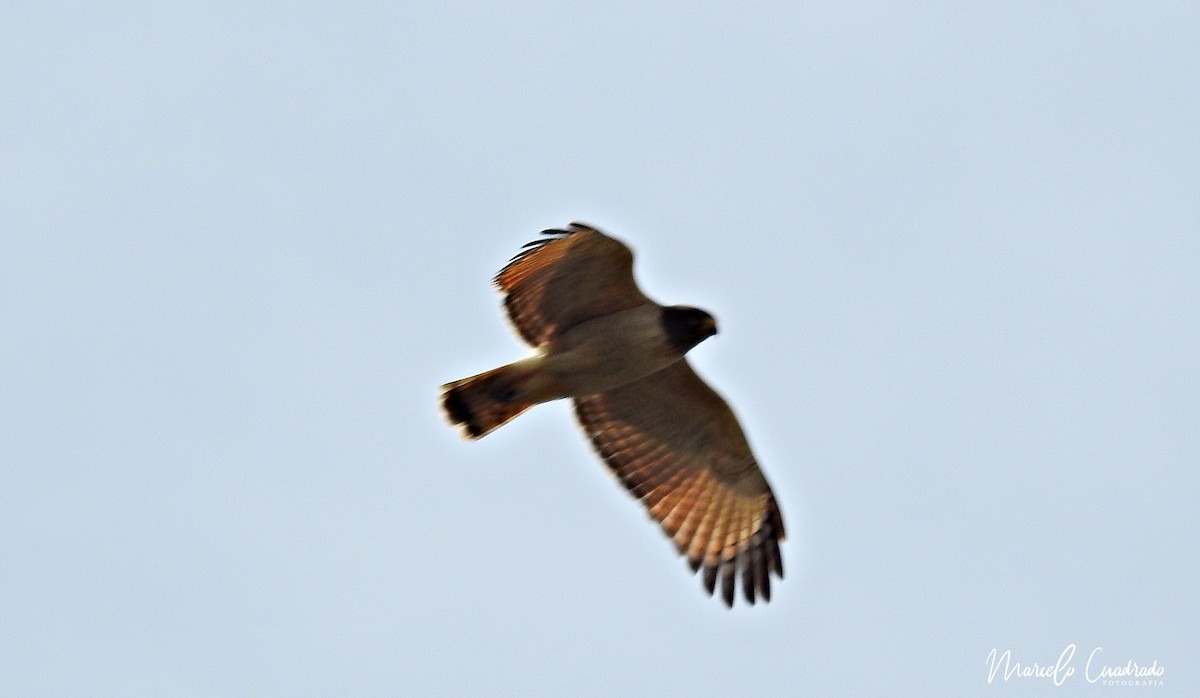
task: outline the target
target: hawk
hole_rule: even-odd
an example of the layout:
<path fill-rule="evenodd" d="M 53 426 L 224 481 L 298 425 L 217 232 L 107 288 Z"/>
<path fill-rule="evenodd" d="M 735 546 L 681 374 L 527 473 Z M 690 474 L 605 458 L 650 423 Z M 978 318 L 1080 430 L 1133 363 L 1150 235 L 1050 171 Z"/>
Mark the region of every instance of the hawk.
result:
<path fill-rule="evenodd" d="M 545 237 L 528 243 L 493 279 L 505 296 L 504 306 L 519 335 L 538 351 L 530 357 L 443 386 L 442 405 L 450 420 L 474 440 L 490 433 L 535 404 L 563 398 L 572 399 L 578 421 L 607 466 L 659 524 L 695 572 L 702 569 L 704 587 L 711 596 L 719 580 L 724 603 L 732 608 L 738 577 L 747 603 L 771 600 L 770 574 L 784 577 L 779 545 L 786 535 L 775 498 L 730 407 L 692 370 L 684 354 L 717 331 L 716 321 L 708 312 L 688 306 L 661 306 L 640 292 L 632 273 L 633 254 L 625 244 L 587 225 L 572 222 L 567 228 L 542 231 Z"/>

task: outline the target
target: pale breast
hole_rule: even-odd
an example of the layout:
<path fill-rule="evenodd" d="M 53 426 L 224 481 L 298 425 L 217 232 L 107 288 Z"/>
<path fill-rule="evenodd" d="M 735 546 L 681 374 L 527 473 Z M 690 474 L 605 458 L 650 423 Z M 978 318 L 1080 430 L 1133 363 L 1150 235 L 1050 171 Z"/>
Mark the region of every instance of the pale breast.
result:
<path fill-rule="evenodd" d="M 563 397 L 595 394 L 626 384 L 662 369 L 683 357 L 667 343 L 661 319 L 661 309 L 656 305 L 646 305 L 584 322 L 551 341 L 545 349 L 543 369 L 554 375 Z"/>

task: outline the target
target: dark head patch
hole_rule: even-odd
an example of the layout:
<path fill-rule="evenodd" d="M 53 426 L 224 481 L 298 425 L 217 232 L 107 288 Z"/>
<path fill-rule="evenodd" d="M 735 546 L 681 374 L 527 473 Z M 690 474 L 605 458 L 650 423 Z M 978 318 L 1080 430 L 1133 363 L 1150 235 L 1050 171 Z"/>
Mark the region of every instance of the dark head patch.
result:
<path fill-rule="evenodd" d="M 717 333 L 716 320 L 707 312 L 697 308 L 685 306 L 669 306 L 662 309 L 661 318 L 662 324 L 669 343 L 682 354 L 687 352 L 705 339 Z"/>

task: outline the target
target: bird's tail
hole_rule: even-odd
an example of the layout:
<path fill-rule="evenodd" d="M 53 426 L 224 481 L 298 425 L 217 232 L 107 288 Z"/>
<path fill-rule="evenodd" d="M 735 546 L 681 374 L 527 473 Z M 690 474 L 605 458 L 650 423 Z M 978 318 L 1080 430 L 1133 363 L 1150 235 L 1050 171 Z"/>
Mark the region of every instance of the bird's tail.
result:
<path fill-rule="evenodd" d="M 506 423 L 539 401 L 533 397 L 533 384 L 537 376 L 535 364 L 519 361 L 470 377 L 443 385 L 442 405 L 451 422 L 464 428 L 466 435 L 473 439 L 479 438 Z"/>

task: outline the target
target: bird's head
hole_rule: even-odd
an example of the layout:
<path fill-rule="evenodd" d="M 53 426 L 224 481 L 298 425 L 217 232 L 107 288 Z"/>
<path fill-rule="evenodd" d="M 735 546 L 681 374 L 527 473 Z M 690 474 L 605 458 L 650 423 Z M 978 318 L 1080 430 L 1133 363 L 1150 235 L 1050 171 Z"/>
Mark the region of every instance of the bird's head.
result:
<path fill-rule="evenodd" d="M 669 306 L 662 309 L 662 323 L 669 342 L 683 354 L 709 337 L 717 334 L 717 326 L 715 318 L 707 312 L 697 308 L 685 306 Z"/>

